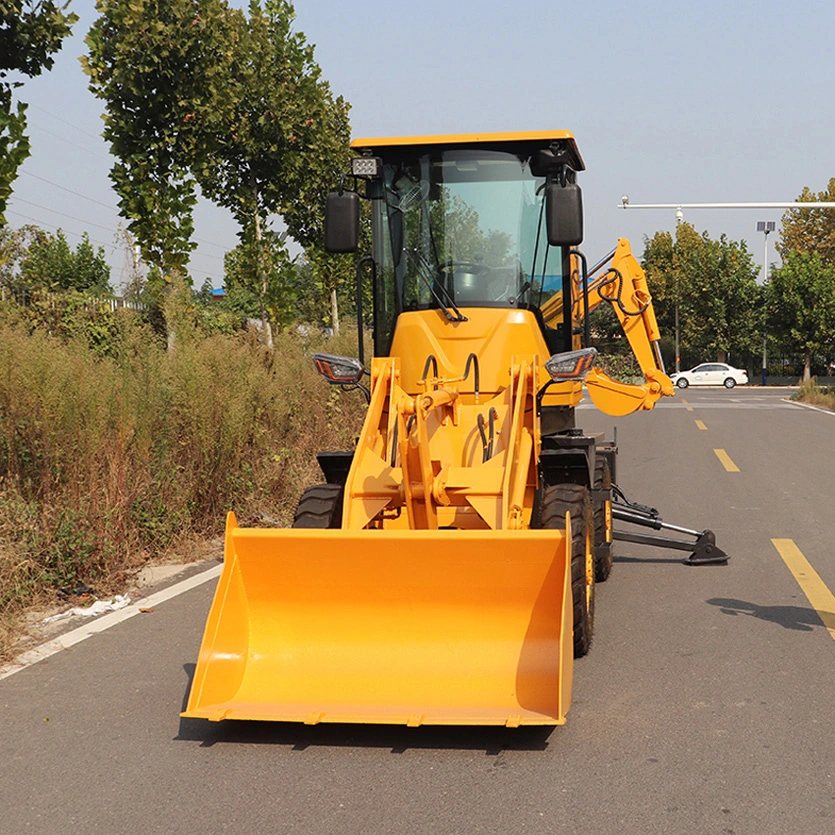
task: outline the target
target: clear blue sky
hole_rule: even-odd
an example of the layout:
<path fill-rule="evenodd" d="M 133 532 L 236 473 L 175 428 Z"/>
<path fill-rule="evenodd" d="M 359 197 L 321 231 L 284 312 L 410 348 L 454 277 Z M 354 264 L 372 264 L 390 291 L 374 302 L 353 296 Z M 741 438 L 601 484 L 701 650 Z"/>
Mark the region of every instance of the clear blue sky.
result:
<path fill-rule="evenodd" d="M 466 132 L 567 129 L 575 134 L 588 169 L 580 177 L 586 209 L 586 252 L 591 263 L 614 247 L 618 237 L 628 237 L 640 258 L 644 237 L 675 226 L 674 211 L 618 210 L 621 194 L 628 194 L 632 203 L 793 201 L 805 185 L 820 192 L 835 174 L 835 63 L 832 59 L 835 5 L 829 0 L 811 2 L 634 0 L 630 2 L 454 0 L 296 0 L 296 25 L 316 47 L 316 57 L 333 89 L 351 102 L 352 135 L 365 137 Z M 85 50 L 83 38 L 96 15 L 93 0 L 73 0 L 71 7 L 80 17 L 52 72 L 26 83 L 18 95 L 29 104 L 33 156 L 23 165 L 7 215 L 13 226 L 32 221 L 52 230 L 60 225 L 74 243 L 84 230 L 108 251 L 117 283 L 123 258 L 112 242 L 119 219 L 108 176 L 111 160 L 100 134 L 102 104 L 89 93 L 77 59 Z M 202 203 L 196 213 L 197 250 L 190 265 L 197 287 L 208 277 L 220 287 L 223 252 L 236 244 L 235 225 L 225 211 Z M 780 210 L 690 210 L 684 216 L 700 231 L 746 240 L 758 264 L 763 258 L 763 235 L 755 231 L 757 220 L 780 220 Z M 771 237 L 769 261 L 777 260 Z"/>

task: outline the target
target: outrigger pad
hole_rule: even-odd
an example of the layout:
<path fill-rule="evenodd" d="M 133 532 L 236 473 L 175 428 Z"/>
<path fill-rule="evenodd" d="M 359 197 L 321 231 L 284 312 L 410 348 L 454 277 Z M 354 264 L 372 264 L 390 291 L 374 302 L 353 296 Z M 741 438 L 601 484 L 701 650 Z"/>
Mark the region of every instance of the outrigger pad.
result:
<path fill-rule="evenodd" d="M 687 565 L 718 564 L 726 564 L 729 559 L 729 555 L 715 545 L 715 534 L 709 530 L 704 530 L 697 539 L 693 552 L 682 562 Z"/>

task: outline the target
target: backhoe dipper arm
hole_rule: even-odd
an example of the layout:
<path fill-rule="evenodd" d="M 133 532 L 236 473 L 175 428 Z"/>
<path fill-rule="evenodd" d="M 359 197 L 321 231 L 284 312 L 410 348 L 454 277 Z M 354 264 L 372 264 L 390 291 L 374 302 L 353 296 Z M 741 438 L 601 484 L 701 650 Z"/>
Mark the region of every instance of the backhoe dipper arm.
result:
<path fill-rule="evenodd" d="M 590 396 L 597 407 L 606 414 L 617 416 L 629 414 L 635 411 L 651 409 L 661 396 L 674 396 L 675 392 L 672 382 L 666 374 L 658 345 L 660 335 L 644 271 L 632 253 L 629 242 L 625 239 L 619 239 L 609 270 L 591 283 L 589 293 L 589 311 L 605 301 L 611 304 L 619 320 L 646 381 L 640 385 L 623 383 L 611 378 L 598 368 L 591 370 L 585 380 Z"/>

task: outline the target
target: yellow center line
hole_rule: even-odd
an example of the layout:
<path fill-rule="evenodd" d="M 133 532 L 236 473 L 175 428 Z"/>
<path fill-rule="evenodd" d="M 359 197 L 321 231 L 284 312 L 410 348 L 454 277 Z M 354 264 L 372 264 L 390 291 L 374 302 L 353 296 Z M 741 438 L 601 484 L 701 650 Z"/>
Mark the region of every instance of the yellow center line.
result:
<path fill-rule="evenodd" d="M 703 421 L 699 420 L 695 420 L 696 426 L 701 430 L 707 430 L 707 428 Z"/>
<path fill-rule="evenodd" d="M 690 412 L 694 411 L 693 407 L 687 405 L 686 410 Z"/>
<path fill-rule="evenodd" d="M 798 583 L 801 589 L 819 616 L 833 639 L 835 639 L 835 597 L 796 545 L 791 539 L 771 539 L 773 544 Z"/>
<path fill-rule="evenodd" d="M 739 472 L 739 468 L 734 463 L 725 451 L 724 449 L 714 449 L 714 453 L 716 454 L 720 461 L 728 472 Z"/>
<path fill-rule="evenodd" d="M 683 397 L 682 396 L 681 401 L 682 403 L 686 405 L 688 404 L 688 401 Z"/>

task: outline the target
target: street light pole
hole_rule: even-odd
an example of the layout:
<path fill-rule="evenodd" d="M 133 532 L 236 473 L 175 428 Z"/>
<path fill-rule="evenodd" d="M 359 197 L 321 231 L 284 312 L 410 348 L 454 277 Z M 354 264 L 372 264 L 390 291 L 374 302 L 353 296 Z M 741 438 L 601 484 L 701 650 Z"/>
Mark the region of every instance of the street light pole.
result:
<path fill-rule="evenodd" d="M 680 342 L 679 319 L 679 301 L 680 289 L 678 269 L 676 269 L 675 288 L 676 288 L 675 309 L 675 369 L 676 373 L 680 373 Z M 683 211 L 679 208 L 676 213 L 676 217 L 677 227 L 683 220 Z"/>
<path fill-rule="evenodd" d="M 764 233 L 763 283 L 763 285 L 767 284 L 768 276 L 768 234 L 776 229 L 776 225 L 774 221 L 761 221 L 757 223 L 757 230 Z M 765 323 L 764 321 L 762 364 L 762 384 L 764 387 L 767 383 L 767 336 L 765 332 Z"/>

